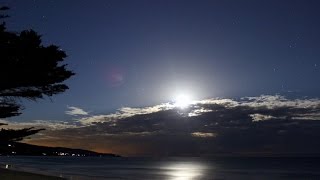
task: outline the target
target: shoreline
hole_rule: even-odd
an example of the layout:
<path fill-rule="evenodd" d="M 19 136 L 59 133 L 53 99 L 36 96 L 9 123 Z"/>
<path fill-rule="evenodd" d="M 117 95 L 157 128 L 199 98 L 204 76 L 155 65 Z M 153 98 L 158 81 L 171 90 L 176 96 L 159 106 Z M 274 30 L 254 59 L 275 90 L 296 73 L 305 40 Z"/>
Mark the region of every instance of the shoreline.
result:
<path fill-rule="evenodd" d="M 10 169 L 6 169 L 1 167 L 0 170 L 0 179 L 3 180 L 68 180 L 65 178 L 58 177 L 52 176 L 39 174 L 28 172 L 21 171 Z"/>

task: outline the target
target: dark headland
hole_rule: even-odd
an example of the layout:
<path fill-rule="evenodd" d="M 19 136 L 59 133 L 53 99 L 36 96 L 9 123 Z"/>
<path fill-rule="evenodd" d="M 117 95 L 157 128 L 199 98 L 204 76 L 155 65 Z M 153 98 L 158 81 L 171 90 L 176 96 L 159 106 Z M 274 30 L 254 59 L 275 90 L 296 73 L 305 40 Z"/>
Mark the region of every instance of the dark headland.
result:
<path fill-rule="evenodd" d="M 17 155 L 24 156 L 74 156 L 79 157 L 88 156 L 119 157 L 121 157 L 119 155 L 108 153 L 100 153 L 92 151 L 80 149 L 76 149 L 60 147 L 50 147 L 33 145 L 24 143 L 14 142 L 1 142 L 0 145 L 0 155 L 5 156 L 9 156 L 7 155 L 13 156 Z"/>

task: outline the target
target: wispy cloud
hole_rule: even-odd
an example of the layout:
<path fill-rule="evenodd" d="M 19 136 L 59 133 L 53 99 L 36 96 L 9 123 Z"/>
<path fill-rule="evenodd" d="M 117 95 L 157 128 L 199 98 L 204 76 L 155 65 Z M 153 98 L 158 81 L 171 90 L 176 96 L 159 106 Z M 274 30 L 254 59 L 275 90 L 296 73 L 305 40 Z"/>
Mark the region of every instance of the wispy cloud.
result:
<path fill-rule="evenodd" d="M 58 130 L 65 129 L 76 128 L 80 127 L 79 125 L 72 123 L 64 121 L 48 120 L 34 120 L 26 122 L 22 122 L 10 121 L 2 119 L 1 121 L 0 119 L 0 123 L 4 123 L 8 125 L 4 126 L 1 127 L 5 128 L 16 129 L 19 129 L 27 127 L 43 128 L 49 130 Z"/>
<path fill-rule="evenodd" d="M 80 115 L 82 116 L 89 115 L 89 113 L 78 107 L 73 106 L 69 106 L 66 108 L 70 109 L 64 112 L 68 115 L 74 116 L 78 116 Z"/>
<path fill-rule="evenodd" d="M 253 114 L 250 114 L 250 118 L 251 117 L 253 122 L 261 121 L 273 119 L 276 117 L 269 115 L 265 115 L 257 113 Z"/>
<path fill-rule="evenodd" d="M 129 132 L 130 127 L 134 128 L 136 133 L 138 126 L 142 132 L 149 132 L 150 128 L 158 131 L 170 126 L 170 121 L 177 119 L 198 119 L 197 123 L 203 123 L 203 127 L 208 127 L 213 124 L 219 125 L 224 124 L 228 124 L 228 122 L 236 122 L 240 125 L 246 121 L 255 122 L 273 120 L 320 120 L 320 99 L 288 99 L 279 95 L 264 95 L 256 97 L 246 97 L 239 99 L 208 99 L 192 103 L 190 107 L 182 110 L 169 103 L 146 107 L 139 108 L 125 107 L 121 108 L 114 113 L 106 114 L 88 115 L 90 114 L 79 107 L 69 106 L 66 114 L 77 116 L 71 121 L 54 121 L 36 120 L 22 123 L 16 122 L 9 122 L 5 120 L 0 121 L 0 123 L 8 123 L 12 126 L 44 126 L 53 129 L 91 127 L 98 127 L 103 126 L 108 128 L 104 130 L 122 132 Z"/>
<path fill-rule="evenodd" d="M 194 132 L 190 134 L 193 135 L 191 136 L 202 138 L 212 138 L 217 136 L 217 134 L 213 133 L 199 132 Z"/>
<path fill-rule="evenodd" d="M 91 125 L 97 123 L 110 122 L 114 122 L 118 120 L 131 117 L 137 115 L 149 114 L 157 112 L 166 110 L 171 109 L 175 106 L 169 103 L 164 103 L 162 104 L 153 106 L 138 108 L 126 107 L 120 108 L 117 112 L 109 114 L 103 115 L 97 115 L 89 116 L 81 118 L 75 119 L 78 121 L 82 124 L 85 125 Z"/>

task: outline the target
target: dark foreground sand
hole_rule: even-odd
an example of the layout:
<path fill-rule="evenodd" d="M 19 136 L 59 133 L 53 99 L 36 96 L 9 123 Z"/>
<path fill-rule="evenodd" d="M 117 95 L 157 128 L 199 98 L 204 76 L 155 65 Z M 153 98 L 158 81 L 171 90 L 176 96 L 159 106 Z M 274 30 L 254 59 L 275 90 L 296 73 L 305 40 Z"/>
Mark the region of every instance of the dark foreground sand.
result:
<path fill-rule="evenodd" d="M 32 173 L 23 172 L 11 170 L 0 168 L 0 180 L 66 180 L 63 178 L 56 177 L 50 176 L 40 175 Z"/>

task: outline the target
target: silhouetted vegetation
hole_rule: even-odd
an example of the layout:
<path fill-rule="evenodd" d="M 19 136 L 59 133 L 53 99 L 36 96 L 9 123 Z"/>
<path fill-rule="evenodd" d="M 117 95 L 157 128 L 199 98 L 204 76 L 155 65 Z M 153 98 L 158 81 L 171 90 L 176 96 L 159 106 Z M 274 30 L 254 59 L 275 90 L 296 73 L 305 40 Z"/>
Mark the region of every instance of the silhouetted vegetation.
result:
<path fill-rule="evenodd" d="M 61 93 L 68 89 L 68 86 L 62 83 L 73 75 L 75 74 L 71 71 L 66 69 L 67 64 L 61 64 L 66 57 L 66 53 L 57 46 L 55 45 L 44 46 L 42 43 L 41 36 L 33 30 L 26 30 L 19 32 L 13 32 L 7 30 L 5 22 L 0 23 L 0 118 L 5 118 L 20 115 L 23 108 L 21 101 L 23 99 L 31 100 L 35 101 L 39 99 Z M 2 129 L 0 132 L 0 141 L 13 141 L 22 140 L 23 137 L 39 132 L 41 129 L 26 128 L 19 130 L 6 130 Z M 10 8 L 7 7 L 0 7 L 0 19 L 3 20 L 9 16 L 3 13 Z"/>
<path fill-rule="evenodd" d="M 34 129 L 34 127 L 30 127 L 32 128 L 25 128 L 16 130 L 10 129 L 3 129 L 3 127 L 0 131 L 0 141 L 8 142 L 9 141 L 19 141 L 23 139 L 24 137 L 35 134 L 44 129 Z"/>

